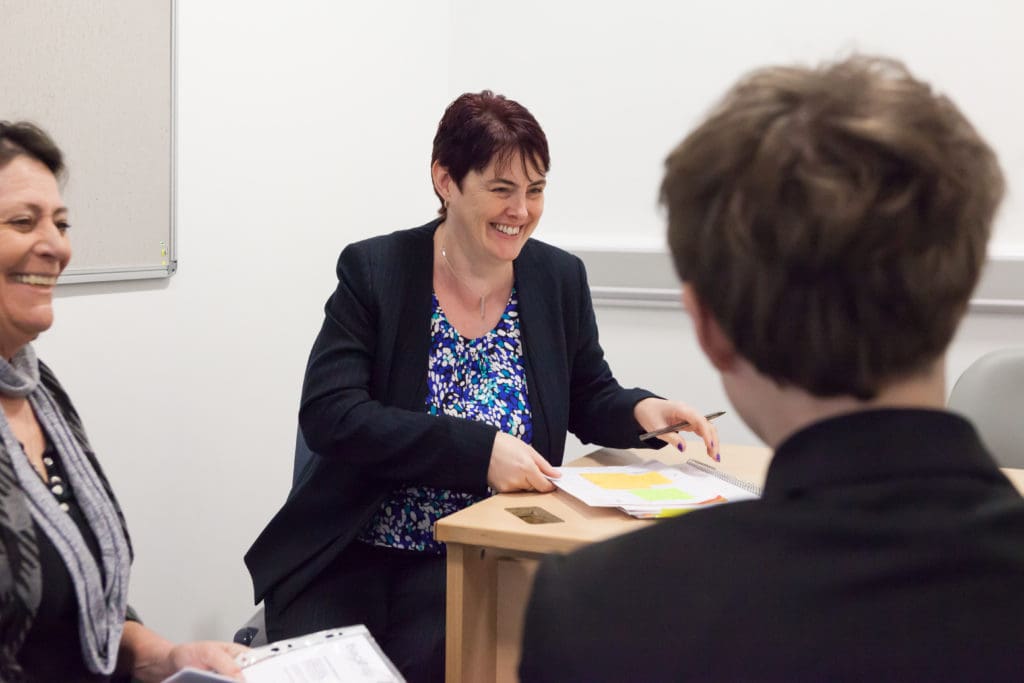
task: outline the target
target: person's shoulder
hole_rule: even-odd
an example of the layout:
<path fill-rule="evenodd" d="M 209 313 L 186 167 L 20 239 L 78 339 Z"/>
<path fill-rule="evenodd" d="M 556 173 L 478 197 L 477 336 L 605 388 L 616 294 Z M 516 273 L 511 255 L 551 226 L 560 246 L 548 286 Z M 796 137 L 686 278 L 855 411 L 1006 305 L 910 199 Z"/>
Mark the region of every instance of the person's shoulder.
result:
<path fill-rule="evenodd" d="M 374 255 L 396 252 L 403 252 L 430 244 L 435 230 L 440 222 L 439 218 L 417 227 L 403 229 L 353 242 L 346 246 L 342 253 L 349 252 Z"/>
<path fill-rule="evenodd" d="M 578 296 L 586 285 L 587 281 L 585 265 L 579 257 L 559 247 L 531 238 L 526 243 L 516 261 L 516 278 L 522 285 L 528 283 L 542 291 L 550 293 L 555 299 Z M 570 298 L 568 309 L 574 309 Z"/>
<path fill-rule="evenodd" d="M 590 545 L 563 556 L 546 556 L 537 571 L 524 642 L 521 672 L 523 681 L 586 680 L 664 680 L 667 671 L 675 671 L 687 651 L 700 651 L 706 640 L 699 632 L 688 632 L 691 621 L 720 618 L 715 614 L 705 615 L 707 595 L 721 594 L 726 580 L 720 558 L 737 555 L 724 537 L 732 525 L 722 523 L 722 518 L 734 516 L 721 508 L 694 512 L 675 519 L 661 520 L 636 531 Z M 682 615 L 683 627 L 652 644 L 651 633 L 665 633 Z"/>
<path fill-rule="evenodd" d="M 435 219 L 423 225 L 376 236 L 350 243 L 344 248 L 338 258 L 336 267 L 339 278 L 345 273 L 350 278 L 368 281 L 373 278 L 373 273 L 384 273 L 388 277 L 415 272 L 419 272 L 417 266 L 429 261 L 429 256 L 432 251 L 432 238 L 440 219 Z"/>
<path fill-rule="evenodd" d="M 743 501 L 692 512 L 673 519 L 660 520 L 640 530 L 586 546 L 566 556 L 563 570 L 574 574 L 574 580 L 585 580 L 586 575 L 596 580 L 601 576 L 642 575 L 652 569 L 637 558 L 654 559 L 663 569 L 676 562 L 690 568 L 694 566 L 695 557 L 687 552 L 681 555 L 674 551 L 680 548 L 698 548 L 712 546 L 720 548 L 745 543 L 739 539 L 749 538 L 750 527 L 759 525 L 758 521 L 764 512 L 762 501 Z"/>
<path fill-rule="evenodd" d="M 57 379 L 55 374 L 49 366 L 42 360 L 38 359 L 38 364 L 40 375 L 40 380 L 48 384 L 54 384 L 59 385 L 59 381 Z"/>
<path fill-rule="evenodd" d="M 581 259 L 573 253 L 561 248 L 531 237 L 524 246 L 520 256 L 528 261 L 534 261 L 544 264 L 559 266 L 563 269 L 574 270 L 582 265 Z"/>
<path fill-rule="evenodd" d="M 84 444 L 88 443 L 80 417 L 70 397 L 51 368 L 43 360 L 38 360 L 40 383 L 56 403 L 58 408 L 77 433 L 79 440 Z M 93 466 L 98 467 L 95 462 Z"/>
<path fill-rule="evenodd" d="M 729 567 L 722 567 L 720 557 L 738 558 L 757 550 L 746 547 L 759 513 L 758 501 L 733 503 L 651 523 L 644 528 L 580 548 L 566 555 L 550 555 L 543 560 L 536 575 L 535 602 L 563 605 L 593 629 L 600 629 L 600 625 L 630 619 L 637 604 L 662 604 L 669 595 L 681 609 L 690 609 L 699 604 L 704 590 L 723 590 L 734 575 Z M 563 619 L 561 612 L 535 603 L 536 614 L 548 619 Z M 693 581 L 680 582 L 681 575 Z"/>
<path fill-rule="evenodd" d="M 52 369 L 44 362 L 40 359 L 38 362 L 40 381 L 45 388 L 56 398 L 62 403 L 70 405 L 70 400 L 66 392 Z"/>

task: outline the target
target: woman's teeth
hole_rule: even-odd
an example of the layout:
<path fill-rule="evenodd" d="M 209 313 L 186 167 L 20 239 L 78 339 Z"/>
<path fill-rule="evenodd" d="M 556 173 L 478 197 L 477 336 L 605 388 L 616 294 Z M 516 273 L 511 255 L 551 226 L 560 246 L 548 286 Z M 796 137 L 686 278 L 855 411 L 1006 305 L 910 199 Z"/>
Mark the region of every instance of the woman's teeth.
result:
<path fill-rule="evenodd" d="M 521 226 L 516 226 L 501 224 L 492 224 L 494 228 L 503 233 L 510 236 L 514 236 L 518 235 L 521 229 Z"/>
<path fill-rule="evenodd" d="M 55 286 L 58 278 L 55 276 L 51 276 L 28 274 L 22 274 L 20 275 L 14 275 L 13 279 L 17 282 L 30 285 L 47 286 Z"/>

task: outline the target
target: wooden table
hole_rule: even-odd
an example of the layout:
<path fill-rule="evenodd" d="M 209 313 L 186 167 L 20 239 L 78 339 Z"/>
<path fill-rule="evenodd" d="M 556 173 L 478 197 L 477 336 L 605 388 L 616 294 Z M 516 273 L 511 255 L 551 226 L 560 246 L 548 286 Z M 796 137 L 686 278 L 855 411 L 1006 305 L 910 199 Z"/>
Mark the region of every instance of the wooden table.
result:
<path fill-rule="evenodd" d="M 474 683 L 515 681 L 524 609 L 538 557 L 551 552 L 566 553 L 581 546 L 638 529 L 655 522 L 635 519 L 616 509 L 591 507 L 560 491 L 552 493 L 499 494 L 436 522 L 435 537 L 447 543 L 446 681 Z M 764 447 L 723 446 L 720 469 L 752 482 L 762 483 L 771 453 Z M 572 465 L 629 465 L 656 458 L 669 462 L 681 462 L 687 458 L 669 446 L 659 451 L 602 449 L 576 461 Z M 509 510 L 518 508 L 536 508 L 557 518 L 557 522 L 531 524 Z M 703 443 L 689 442 L 686 455 L 711 463 L 704 453 Z"/>
<path fill-rule="evenodd" d="M 446 683 L 503 683 L 516 681 L 524 610 L 538 559 L 549 552 L 565 552 L 658 522 L 634 519 L 616 509 L 592 508 L 562 492 L 499 494 L 436 522 L 435 538 L 447 543 Z M 763 447 L 731 446 L 723 444 L 721 470 L 762 485 L 770 458 L 770 450 Z M 669 446 L 659 451 L 602 449 L 570 464 L 575 465 L 633 465 L 655 457 L 670 463 L 687 459 Z M 559 521 L 531 523 L 509 510 L 534 509 L 533 514 L 520 512 L 533 520 L 548 513 Z M 1024 470 L 1003 470 L 1018 489 L 1024 492 Z M 690 442 L 686 454 L 709 463 L 701 443 Z"/>

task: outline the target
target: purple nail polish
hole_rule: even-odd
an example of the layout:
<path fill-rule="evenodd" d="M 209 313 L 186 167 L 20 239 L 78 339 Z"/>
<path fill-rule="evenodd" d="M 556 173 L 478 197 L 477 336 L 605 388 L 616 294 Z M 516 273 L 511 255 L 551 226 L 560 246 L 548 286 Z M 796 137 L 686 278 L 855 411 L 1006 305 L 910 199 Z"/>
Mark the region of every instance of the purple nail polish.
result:
<path fill-rule="evenodd" d="M 720 462 L 721 460 L 721 456 L 719 452 L 715 457 L 716 462 Z"/>
<path fill-rule="evenodd" d="M 679 443 L 676 445 L 678 450 L 681 452 L 683 452 L 684 448 L 683 444 Z"/>

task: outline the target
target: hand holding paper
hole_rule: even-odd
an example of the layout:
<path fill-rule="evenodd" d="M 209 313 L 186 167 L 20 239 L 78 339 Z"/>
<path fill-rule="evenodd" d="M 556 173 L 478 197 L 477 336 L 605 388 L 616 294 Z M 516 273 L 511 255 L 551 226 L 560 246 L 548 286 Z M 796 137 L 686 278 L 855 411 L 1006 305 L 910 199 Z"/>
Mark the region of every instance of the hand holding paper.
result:
<path fill-rule="evenodd" d="M 246 683 L 279 683 L 286 680 L 295 683 L 404 683 L 404 679 L 380 648 L 364 625 L 354 625 L 342 628 L 330 629 L 274 643 L 242 652 L 235 660 L 242 670 L 242 675 Z M 210 683 L 235 680 L 210 672 L 188 667 L 163 683 Z"/>

